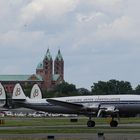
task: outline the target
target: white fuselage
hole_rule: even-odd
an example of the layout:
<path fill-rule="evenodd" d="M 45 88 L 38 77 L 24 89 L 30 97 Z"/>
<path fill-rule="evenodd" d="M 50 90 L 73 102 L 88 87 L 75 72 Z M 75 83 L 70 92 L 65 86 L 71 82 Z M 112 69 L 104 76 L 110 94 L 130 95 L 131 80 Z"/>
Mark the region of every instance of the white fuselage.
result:
<path fill-rule="evenodd" d="M 84 105 L 86 107 L 90 107 L 98 105 L 103 106 L 114 106 L 118 109 L 120 114 L 136 114 L 140 113 L 140 95 L 98 95 L 96 96 L 77 96 L 67 97 L 51 98 L 53 99 L 61 101 Z M 38 110 L 54 113 L 58 113 L 75 114 L 84 114 L 84 112 L 80 112 L 74 108 L 70 108 L 66 106 L 62 106 L 51 104 L 45 100 L 48 100 L 46 99 L 34 99 L 26 98 L 26 101 L 23 103 L 19 103 L 23 105 L 22 106 L 33 109 Z"/>

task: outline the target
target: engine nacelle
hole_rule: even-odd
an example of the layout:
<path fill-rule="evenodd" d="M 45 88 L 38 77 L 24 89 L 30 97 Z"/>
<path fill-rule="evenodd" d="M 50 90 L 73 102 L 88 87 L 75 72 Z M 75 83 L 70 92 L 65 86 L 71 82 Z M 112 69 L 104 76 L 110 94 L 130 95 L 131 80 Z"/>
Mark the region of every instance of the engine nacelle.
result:
<path fill-rule="evenodd" d="M 97 112 L 99 110 L 100 106 L 100 104 L 93 104 L 85 108 L 87 112 Z"/>
<path fill-rule="evenodd" d="M 100 108 L 98 112 L 97 117 L 102 116 L 100 115 L 105 113 L 108 114 L 115 114 L 119 112 L 119 110 L 114 106 L 107 105 L 103 105 L 101 106 L 100 107 Z"/>

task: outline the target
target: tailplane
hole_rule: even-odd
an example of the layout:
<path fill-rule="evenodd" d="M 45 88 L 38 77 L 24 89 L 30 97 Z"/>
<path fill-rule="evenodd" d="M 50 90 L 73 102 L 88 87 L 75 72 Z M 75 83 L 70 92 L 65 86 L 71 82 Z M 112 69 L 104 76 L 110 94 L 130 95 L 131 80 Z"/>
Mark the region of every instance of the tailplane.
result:
<path fill-rule="evenodd" d="M 31 91 L 30 98 L 33 99 L 42 99 L 42 94 L 40 89 L 38 85 L 36 84 L 35 84 L 32 89 Z"/>
<path fill-rule="evenodd" d="M 6 94 L 4 88 L 0 82 L 0 107 L 3 107 L 6 103 Z"/>
<path fill-rule="evenodd" d="M 14 88 L 12 98 L 14 100 L 19 100 L 23 101 L 27 98 L 26 97 L 20 84 L 18 83 L 17 83 Z"/>

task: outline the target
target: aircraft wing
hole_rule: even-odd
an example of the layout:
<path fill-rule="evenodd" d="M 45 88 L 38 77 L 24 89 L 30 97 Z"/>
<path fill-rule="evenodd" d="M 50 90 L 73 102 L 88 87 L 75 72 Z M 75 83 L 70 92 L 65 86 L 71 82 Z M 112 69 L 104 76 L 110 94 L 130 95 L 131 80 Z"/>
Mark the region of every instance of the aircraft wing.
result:
<path fill-rule="evenodd" d="M 81 104 L 72 103 L 70 102 L 62 101 L 54 99 L 46 99 L 46 101 L 54 105 L 62 106 L 73 109 L 81 111 L 85 111 L 86 113 L 89 112 L 93 112 L 91 113 L 96 112 L 97 112 L 97 117 L 99 117 L 104 113 L 111 114 L 115 114 L 119 112 L 119 111 L 116 107 L 112 105 L 108 105 L 94 104 L 91 106 L 85 106 Z"/>
<path fill-rule="evenodd" d="M 50 103 L 56 105 L 62 106 L 74 109 L 79 110 L 81 110 L 84 106 L 80 104 L 73 103 L 62 101 L 57 100 L 53 99 L 45 99 Z"/>
<path fill-rule="evenodd" d="M 45 100 L 54 105 L 56 105 L 63 106 L 69 108 L 81 111 L 90 112 L 96 112 L 99 108 L 100 104 L 95 103 L 97 104 L 93 104 L 90 106 L 85 106 L 81 104 L 74 103 L 70 102 L 62 101 L 54 99 L 47 99 Z"/>

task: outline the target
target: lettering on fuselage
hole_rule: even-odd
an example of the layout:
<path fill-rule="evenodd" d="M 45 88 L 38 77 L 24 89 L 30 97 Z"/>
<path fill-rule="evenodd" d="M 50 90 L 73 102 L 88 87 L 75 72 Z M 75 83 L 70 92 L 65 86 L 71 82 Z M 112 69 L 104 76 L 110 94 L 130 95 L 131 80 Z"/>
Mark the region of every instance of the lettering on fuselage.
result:
<path fill-rule="evenodd" d="M 115 98 L 111 97 L 113 98 L 102 97 L 98 96 L 94 98 L 86 98 L 82 99 L 82 98 L 77 99 L 79 98 L 75 99 L 67 99 L 66 102 L 91 102 L 94 101 L 92 102 L 97 101 L 120 101 L 120 98 L 117 98 L 113 97 Z"/>
<path fill-rule="evenodd" d="M 95 98 L 95 101 L 120 101 L 120 98 L 114 98 L 116 97 L 112 98 L 105 98 L 107 97 L 101 98 L 103 97 L 98 96 L 98 98 Z"/>
<path fill-rule="evenodd" d="M 66 102 L 82 102 L 82 99 L 67 99 Z"/>

